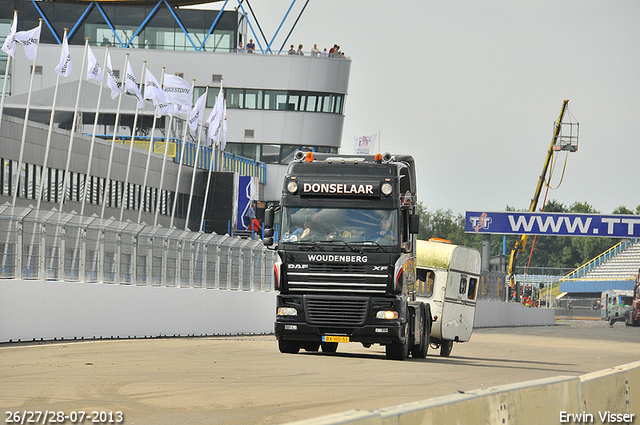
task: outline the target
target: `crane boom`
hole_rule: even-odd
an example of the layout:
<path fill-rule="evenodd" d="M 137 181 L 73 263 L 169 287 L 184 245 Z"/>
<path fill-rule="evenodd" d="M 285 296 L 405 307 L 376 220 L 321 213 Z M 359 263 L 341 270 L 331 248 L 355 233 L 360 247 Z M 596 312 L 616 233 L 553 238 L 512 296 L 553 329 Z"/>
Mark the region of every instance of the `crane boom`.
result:
<path fill-rule="evenodd" d="M 529 212 L 533 212 L 536 210 L 540 196 L 555 146 L 561 133 L 561 129 L 562 121 L 568 105 L 569 100 L 564 100 L 559 118 L 556 124 L 553 137 L 546 158 L 542 172 L 539 178 L 537 186 L 529 208 Z M 529 235 L 522 235 L 512 248 L 507 271 L 510 283 L 510 285 L 515 285 L 516 293 L 516 300 L 519 301 L 519 286 L 515 279 L 515 264 L 520 253 L 525 249 Z"/>

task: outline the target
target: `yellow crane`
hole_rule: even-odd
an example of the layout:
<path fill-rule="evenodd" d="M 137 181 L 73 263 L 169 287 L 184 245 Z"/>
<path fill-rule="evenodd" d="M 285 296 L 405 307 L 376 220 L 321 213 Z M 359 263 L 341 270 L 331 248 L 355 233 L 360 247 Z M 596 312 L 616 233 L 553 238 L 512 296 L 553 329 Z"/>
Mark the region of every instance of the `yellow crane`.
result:
<path fill-rule="evenodd" d="M 572 129 L 571 134 L 565 139 L 561 139 L 563 119 L 568 108 L 568 104 L 569 100 L 564 100 L 558 121 L 556 123 L 552 140 L 546 158 L 542 172 L 539 178 L 535 193 L 529 208 L 529 212 L 533 212 L 536 210 L 541 192 L 544 185 L 547 172 L 553 156 L 554 151 L 558 151 L 563 150 L 573 152 L 577 151 L 577 131 L 575 137 Z M 507 272 L 511 286 L 515 285 L 516 294 L 516 298 L 519 302 L 519 285 L 515 279 L 515 267 L 518 256 L 525 249 L 529 235 L 522 235 L 519 240 L 515 243 L 511 251 Z"/>

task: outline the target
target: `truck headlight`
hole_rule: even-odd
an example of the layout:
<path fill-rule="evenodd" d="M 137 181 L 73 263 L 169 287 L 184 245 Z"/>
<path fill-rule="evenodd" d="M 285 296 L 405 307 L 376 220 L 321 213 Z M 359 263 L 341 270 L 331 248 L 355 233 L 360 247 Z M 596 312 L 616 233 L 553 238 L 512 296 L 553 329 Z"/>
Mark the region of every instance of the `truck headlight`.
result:
<path fill-rule="evenodd" d="M 390 183 L 385 183 L 381 186 L 381 190 L 382 192 L 385 196 L 389 196 L 392 192 L 392 187 Z"/>
<path fill-rule="evenodd" d="M 297 316 L 297 311 L 295 308 L 291 307 L 279 307 L 277 313 L 278 316 Z"/>
<path fill-rule="evenodd" d="M 399 318 L 398 317 L 398 312 L 396 311 L 378 311 L 376 314 L 376 318 L 379 319 L 391 320 Z"/>

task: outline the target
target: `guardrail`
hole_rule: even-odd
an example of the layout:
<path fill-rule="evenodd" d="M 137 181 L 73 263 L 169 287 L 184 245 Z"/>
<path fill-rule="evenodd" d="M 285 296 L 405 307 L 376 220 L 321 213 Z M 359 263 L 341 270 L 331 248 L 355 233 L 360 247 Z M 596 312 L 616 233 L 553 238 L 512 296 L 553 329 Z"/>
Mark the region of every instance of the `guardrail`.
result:
<path fill-rule="evenodd" d="M 205 288 L 254 291 L 273 291 L 273 278 L 272 274 L 273 252 L 265 248 L 261 241 L 200 232 L 192 232 L 107 219 L 81 216 L 74 213 L 38 210 L 33 207 L 13 207 L 6 204 L 0 207 L 0 278 L 155 286 Z"/>
<path fill-rule="evenodd" d="M 262 162 L 254 160 L 228 152 L 221 151 L 205 146 L 200 146 L 197 168 L 207 170 L 211 167 L 211 171 L 234 171 L 244 176 L 257 177 L 260 183 L 266 184 L 266 164 Z M 153 152 L 164 154 L 165 149 L 164 144 L 167 140 L 167 137 L 153 136 L 153 145 L 150 147 L 152 137 L 148 136 L 136 136 L 134 140 L 134 147 L 144 150 L 153 149 Z M 167 156 L 172 157 L 175 162 L 180 162 L 182 151 L 182 140 L 173 137 L 168 139 Z M 195 161 L 196 152 L 198 147 L 195 143 L 186 142 L 184 152 L 184 165 L 192 167 Z M 131 143 L 131 135 L 120 135 L 115 137 L 116 142 L 126 146 Z M 113 135 L 101 134 L 95 136 L 97 137 L 109 140 L 113 139 Z M 93 136 L 90 134 L 84 134 L 87 136 Z"/>
<path fill-rule="evenodd" d="M 354 410 L 312 419 L 292 422 L 288 425 L 330 425 L 334 424 L 373 425 L 410 425 L 433 424 L 449 425 L 482 423 L 493 424 L 545 424 L 568 423 L 634 423 L 640 406 L 640 361 L 617 367 L 576 377 L 570 376 L 560 376 L 472 391 L 372 411 Z"/>

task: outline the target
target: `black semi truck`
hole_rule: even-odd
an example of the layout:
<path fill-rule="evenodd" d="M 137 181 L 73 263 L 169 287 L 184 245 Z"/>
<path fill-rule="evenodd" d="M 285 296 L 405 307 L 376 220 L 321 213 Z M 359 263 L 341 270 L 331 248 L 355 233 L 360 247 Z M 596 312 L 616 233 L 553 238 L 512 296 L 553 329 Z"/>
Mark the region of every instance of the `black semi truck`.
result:
<path fill-rule="evenodd" d="M 274 268 L 277 297 L 275 332 L 280 352 L 297 353 L 301 349 L 312 351 L 335 352 L 339 343 L 357 342 L 368 348 L 373 344 L 385 345 L 386 358 L 404 360 L 410 352 L 413 357 L 424 358 L 427 354 L 432 319 L 429 304 L 416 300 L 416 238 L 419 228 L 419 216 L 415 214 L 416 184 L 414 159 L 408 155 L 385 155 L 344 156 L 299 151 L 288 167 L 280 206 L 266 210 L 264 244 L 277 250 L 278 256 Z"/>

